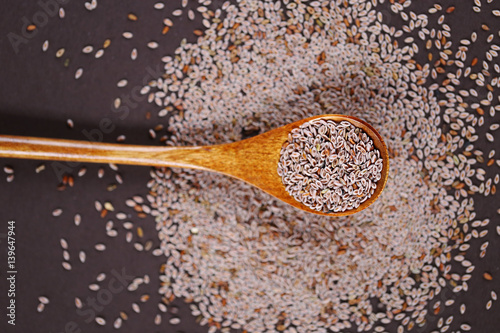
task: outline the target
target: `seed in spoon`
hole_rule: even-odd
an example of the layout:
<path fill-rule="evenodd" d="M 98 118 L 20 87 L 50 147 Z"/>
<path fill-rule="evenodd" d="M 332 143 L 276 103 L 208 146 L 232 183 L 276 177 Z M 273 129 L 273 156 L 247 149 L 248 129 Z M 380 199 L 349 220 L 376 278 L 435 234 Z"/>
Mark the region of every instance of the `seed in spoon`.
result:
<path fill-rule="evenodd" d="M 381 177 L 383 161 L 379 150 L 375 148 L 373 140 L 361 129 L 346 121 L 336 122 L 332 120 L 316 119 L 303 124 L 298 128 L 293 129 L 288 137 L 288 141 L 282 149 L 278 169 L 278 173 L 281 177 L 288 193 L 298 201 L 315 210 L 327 213 L 332 212 L 341 212 L 357 208 L 373 194 Z"/>

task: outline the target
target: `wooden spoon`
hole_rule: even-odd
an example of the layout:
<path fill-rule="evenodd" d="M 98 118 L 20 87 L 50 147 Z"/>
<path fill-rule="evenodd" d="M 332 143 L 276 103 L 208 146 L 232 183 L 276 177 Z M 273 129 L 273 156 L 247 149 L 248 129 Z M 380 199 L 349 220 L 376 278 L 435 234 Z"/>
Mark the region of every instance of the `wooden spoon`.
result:
<path fill-rule="evenodd" d="M 293 206 L 311 213 L 332 216 L 340 216 L 352 214 L 363 210 L 375 201 L 381 193 L 387 181 L 389 165 L 389 160 L 387 148 L 382 138 L 374 128 L 367 123 L 355 117 L 340 115 L 323 115 L 312 117 L 295 122 L 242 141 L 226 144 L 211 146 L 187 147 L 159 147 L 117 144 L 55 139 L 0 135 L 0 157 L 87 162 L 98 163 L 107 163 L 200 169 L 224 174 L 244 181 Z M 374 194 L 357 208 L 338 213 L 325 213 L 314 210 L 296 200 L 287 192 L 277 171 L 281 148 L 286 141 L 290 131 L 304 123 L 319 118 L 339 122 L 345 120 L 365 131 L 372 139 L 376 148 L 380 151 L 383 162 L 382 174 Z"/>

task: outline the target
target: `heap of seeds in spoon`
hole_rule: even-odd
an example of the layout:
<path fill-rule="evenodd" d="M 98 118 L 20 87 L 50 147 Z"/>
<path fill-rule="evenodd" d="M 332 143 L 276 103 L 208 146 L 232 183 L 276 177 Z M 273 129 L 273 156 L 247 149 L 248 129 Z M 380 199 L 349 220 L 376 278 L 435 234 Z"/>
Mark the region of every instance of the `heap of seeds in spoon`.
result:
<path fill-rule="evenodd" d="M 298 201 L 315 210 L 325 212 L 342 212 L 356 208 L 373 194 L 381 177 L 382 161 L 379 150 L 374 147 L 373 140 L 360 128 L 356 127 L 346 120 L 338 123 L 332 120 L 324 120 L 318 119 L 303 124 L 298 128 L 293 129 L 281 151 L 278 167 L 278 173 L 286 187 L 286 191 Z"/>

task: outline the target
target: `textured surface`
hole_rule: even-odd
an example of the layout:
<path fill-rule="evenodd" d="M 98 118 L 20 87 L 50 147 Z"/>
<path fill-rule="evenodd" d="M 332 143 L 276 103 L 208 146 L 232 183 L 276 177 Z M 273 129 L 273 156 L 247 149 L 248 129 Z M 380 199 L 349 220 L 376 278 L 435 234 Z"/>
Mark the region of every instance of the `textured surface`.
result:
<path fill-rule="evenodd" d="M 0 93 L 0 131 L 4 134 L 115 142 L 124 134 L 129 144 L 161 144 L 162 136 L 173 133 L 179 144 L 218 143 L 256 134 L 262 129 L 291 120 L 317 106 L 347 109 L 348 114 L 358 115 L 366 104 L 370 108 L 362 116 L 387 134 L 401 130 L 412 131 L 412 118 L 441 119 L 435 127 L 443 131 L 447 139 L 479 137 L 473 147 L 484 155 L 463 155 L 465 148 L 449 148 L 451 163 L 459 166 L 463 158 L 477 160 L 470 167 L 485 170 L 473 176 L 474 186 L 498 174 L 498 155 L 493 156 L 494 164 L 488 168 L 490 152 L 498 141 L 498 131 L 490 130 L 490 125 L 498 122 L 498 112 L 491 114 L 487 102 L 490 94 L 492 107 L 498 105 L 498 90 L 492 45 L 499 45 L 497 4 L 482 0 L 461 6 L 424 0 L 399 6 L 388 1 L 376 8 L 388 30 L 381 33 L 396 50 L 416 44 L 419 50 L 405 51 L 415 68 L 405 73 L 392 59 L 386 62 L 396 66 L 357 66 L 365 55 L 356 45 L 340 43 L 323 59 L 334 73 L 361 74 L 339 78 L 330 83 L 346 89 L 315 92 L 316 87 L 296 87 L 293 97 L 287 100 L 275 92 L 288 90 L 286 85 L 276 86 L 274 90 L 259 90 L 271 81 L 257 75 L 262 68 L 242 66 L 241 71 L 205 89 L 215 93 L 202 102 L 193 94 L 185 96 L 187 115 L 201 121 L 188 128 L 181 117 L 171 123 L 158 115 L 163 108 L 139 93 L 150 81 L 165 74 L 163 57 L 173 55 L 184 37 L 187 45 L 197 41 L 194 29 L 205 30 L 199 11 L 176 14 L 183 2 L 166 3 L 164 9 L 155 9 L 153 1 L 103 3 L 90 10 L 81 2 L 66 2 L 64 16 L 46 14 L 47 24 L 39 24 L 35 32 L 22 40 L 16 53 L 7 36 L 11 32 L 21 36 L 26 29 L 23 18 L 30 22 L 44 9 L 34 2 L 8 3 L 1 25 L 0 58 L 2 65 L 2 89 Z M 9 183 L 10 168 L 0 171 L 1 233 L 6 234 L 8 220 L 16 220 L 17 304 L 16 328 L 7 325 L 2 311 L 1 331 L 25 332 L 37 328 L 42 332 L 62 332 L 70 321 L 83 331 L 111 332 L 121 310 L 129 316 L 122 324 L 122 331 L 207 332 L 208 326 L 200 326 L 182 297 L 172 297 L 159 327 L 154 324 L 156 314 L 162 314 L 161 298 L 169 293 L 166 287 L 157 293 L 167 276 L 177 274 L 181 266 L 160 267 L 168 260 L 151 253 L 163 243 L 178 244 L 194 232 L 211 232 L 212 236 L 223 236 L 221 245 L 240 244 L 242 239 L 230 239 L 221 218 L 261 222 L 266 230 L 279 230 L 296 215 L 285 207 L 276 205 L 266 196 L 217 177 L 173 171 L 172 182 L 161 172 L 150 176 L 150 168 L 85 165 L 86 173 L 82 177 L 84 164 L 45 164 L 45 170 L 36 173 L 41 161 L 0 160 L 1 167 L 11 166 L 14 176 Z M 463 259 L 455 249 L 446 286 L 427 303 L 426 326 L 413 328 L 412 332 L 443 331 L 450 321 L 448 332 L 464 331 L 470 324 L 472 332 L 493 332 L 500 326 L 497 301 L 487 310 L 493 291 L 500 292 L 498 195 L 470 194 L 464 189 L 462 181 L 446 185 L 451 197 L 444 201 L 462 203 L 463 193 L 474 198 L 472 209 L 476 216 L 467 223 L 471 237 Z M 384 215 L 388 228 L 378 230 L 358 224 L 355 229 L 407 247 L 423 245 L 416 253 L 427 254 L 428 241 L 435 236 L 426 233 L 426 225 L 437 231 L 445 225 L 430 200 L 435 195 L 422 167 L 429 154 L 418 148 L 426 146 L 425 125 L 418 125 L 410 143 L 387 142 L 391 149 L 414 148 L 394 162 L 395 171 L 412 176 L 392 179 L 390 193 L 404 193 L 414 188 L 420 196 L 411 202 L 381 198 L 380 205 L 372 210 Z M 168 207 L 174 224 L 192 218 L 169 239 L 159 238 L 156 219 L 149 214 L 148 185 L 165 182 L 178 197 L 175 205 Z M 133 278 L 131 291 L 119 291 L 95 311 L 107 324 L 100 327 L 89 311 L 77 312 L 75 297 L 79 297 L 88 311 L 90 298 L 99 295 L 88 286 L 96 284 L 109 291 L 109 281 L 122 269 Z M 437 98 L 422 99 L 419 107 L 397 114 L 401 94 L 382 102 L 374 87 L 395 78 L 391 72 L 407 75 L 416 88 L 399 86 L 415 100 L 425 95 L 421 84 Z M 297 213 L 297 226 L 287 234 L 263 234 L 267 251 L 290 235 L 302 235 L 308 245 L 307 217 Z M 294 62 L 284 62 L 290 72 L 268 73 L 270 77 L 289 82 L 309 82 L 309 77 L 292 66 L 305 57 L 297 46 Z M 210 280 L 232 258 L 218 253 L 208 256 L 201 271 Z M 329 244 L 338 258 L 337 263 L 350 262 L 335 241 L 357 239 L 347 228 L 340 233 L 334 228 Z M 225 89 L 236 75 L 243 77 L 246 68 L 252 85 L 238 95 Z M 477 77 L 457 80 L 457 68 L 440 58 L 462 59 L 464 53 L 462 76 L 469 66 Z M 462 278 L 470 265 L 475 266 L 467 282 L 467 291 L 454 292 L 448 281 Z M 428 30 L 436 29 L 432 38 L 419 39 L 418 14 L 429 18 Z M 251 298 L 254 302 L 265 301 L 280 309 L 280 298 L 260 298 L 257 283 Z M 408 229 L 401 227 L 398 213 L 390 212 L 399 203 L 408 213 Z M 249 112 L 225 117 L 212 109 L 238 109 L 243 102 Z M 256 272 L 245 266 L 235 288 L 243 291 L 246 279 Z M 360 257 L 365 261 L 385 254 L 374 240 L 370 256 Z M 390 263 L 397 273 L 408 269 L 405 261 L 396 257 Z M 447 49 L 436 36 L 436 31 L 447 31 L 442 24 L 448 25 Z M 0 272 L 5 273 L 5 243 L 1 238 Z M 353 12 L 346 9 L 343 14 L 350 27 L 356 26 Z M 177 294 L 192 295 L 184 283 L 174 284 Z M 401 322 L 391 319 L 384 329 L 396 333 Z M 483 126 L 467 121 L 469 114 L 485 117 Z M 300 285 L 301 275 L 292 275 L 300 291 L 308 292 L 312 285 Z M 2 278 L 0 308 L 6 309 L 5 282 Z M 364 282 L 370 293 L 376 294 L 378 286 L 375 280 Z M 203 252 L 201 239 L 193 239 L 192 252 Z M 347 288 L 353 288 L 348 272 L 341 277 Z M 50 299 L 39 314 L 40 295 Z M 255 115 L 255 109 L 266 106 L 272 112 Z M 294 111 L 277 118 L 285 104 Z M 220 208 L 210 202 L 225 202 L 230 211 Z M 379 103 L 395 107 L 382 114 Z M 174 23 L 164 35 L 166 17 Z M 270 283 L 262 289 L 277 297 Z M 368 221 L 370 215 L 359 215 L 356 222 Z M 362 86 L 365 77 L 372 77 L 371 86 Z M 96 250 L 95 244 L 106 244 L 106 251 Z M 71 262 L 71 271 L 65 270 L 61 262 Z M 342 57 L 342 52 L 350 52 L 351 63 Z M 275 52 L 290 51 L 278 43 Z M 75 214 L 81 214 L 81 224 L 75 225 Z M 91 54 L 82 52 L 87 45 L 92 45 Z M 81 250 L 86 254 L 85 264 L 79 259 Z M 431 266 L 439 268 L 433 252 Z M 319 230 L 323 224 L 314 220 L 312 225 Z M 67 254 L 62 246 L 61 237 L 67 241 Z M 133 38 L 122 37 L 124 32 L 133 32 Z M 214 2 L 210 8 L 222 7 L 222 2 Z M 333 100 L 339 104 L 327 106 L 324 102 Z M 403 35 L 394 37 L 395 31 L 403 29 Z M 237 231 L 244 237 L 251 229 Z M 105 272 L 106 278 L 99 282 L 98 275 Z M 286 309 L 298 315 L 302 309 Z M 168 322 L 179 316 L 180 324 Z M 355 99 L 346 87 L 356 90 Z M 267 202 L 252 208 L 252 202 Z M 252 258 L 251 253 L 242 250 L 241 254 Z M 47 39 L 50 43 L 44 53 L 43 46 Z M 438 117 L 425 107 L 439 111 Z M 476 133 L 465 133 L 470 125 Z M 338 32 L 340 41 L 349 38 Z M 411 253 L 408 259 L 420 263 Z M 347 255 L 356 257 L 356 248 Z M 484 62 L 490 75 L 484 75 Z M 196 287 L 196 276 L 189 282 Z M 168 111 L 178 116 L 179 109 Z M 336 25 L 346 27 L 342 19 Z M 461 119 L 461 107 L 467 114 Z M 487 240 L 487 252 L 481 253 Z M 237 195 L 229 201 L 227 194 Z M 457 54 L 466 45 L 467 50 Z"/>

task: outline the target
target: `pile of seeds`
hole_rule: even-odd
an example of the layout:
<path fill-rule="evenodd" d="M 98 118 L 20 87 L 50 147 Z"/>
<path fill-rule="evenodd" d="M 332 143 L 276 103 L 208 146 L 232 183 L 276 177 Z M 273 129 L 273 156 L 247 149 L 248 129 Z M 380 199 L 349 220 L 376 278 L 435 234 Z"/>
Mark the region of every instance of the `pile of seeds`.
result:
<path fill-rule="evenodd" d="M 391 163 L 387 187 L 375 204 L 353 216 L 333 219 L 300 212 L 245 184 L 217 175 L 199 171 L 172 169 L 155 169 L 148 184 L 150 209 L 140 196 L 126 203 L 143 214 L 155 215 L 161 246 L 151 253 L 167 257 L 160 276 L 163 299 L 158 311 L 166 313 L 166 305 L 176 297 L 185 299 L 202 325 L 210 325 L 210 332 L 243 329 L 253 332 L 276 331 L 294 332 L 361 331 L 422 331 L 470 331 L 472 326 L 442 313 L 453 307 L 463 315 L 470 306 L 456 302 L 456 295 L 469 289 L 468 282 L 476 272 L 488 283 L 496 278 L 490 272 L 477 272 L 475 262 L 491 254 L 488 240 L 495 228 L 500 236 L 500 228 L 475 209 L 475 198 L 494 196 L 500 179 L 494 142 L 498 128 L 500 66 L 496 63 L 500 46 L 495 24 L 476 22 L 500 16 L 489 0 L 474 0 L 472 18 L 465 29 L 455 13 L 469 8 L 410 1 L 360 0 L 277 1 L 261 0 L 225 2 L 220 9 L 209 9 L 210 0 L 195 2 L 196 11 L 187 8 L 186 0 L 164 20 L 163 35 L 173 28 L 173 19 L 186 13 L 191 21 L 200 13 L 204 31 L 195 30 L 196 44 L 183 41 L 174 54 L 164 56 L 165 73 L 139 91 L 158 107 L 158 117 L 169 116 L 168 123 L 150 130 L 149 134 L 154 140 L 156 133 L 168 128 L 168 145 L 214 144 L 234 141 L 316 114 L 339 113 L 360 117 L 379 129 L 390 149 Z M 82 53 L 105 59 L 110 39 L 82 47 Z M 120 212 L 115 217 L 123 221 L 127 242 L 132 242 L 133 224 Z M 492 289 L 484 303 L 486 310 L 495 309 L 498 294 Z M 119 89 L 135 91 L 126 77 L 116 81 Z M 135 278 L 127 289 L 133 291 L 150 279 Z M 150 49 L 160 51 L 163 42 L 143 41 Z M 64 48 L 50 48 L 58 59 L 69 54 Z M 111 220 L 106 225 L 106 233 L 113 238 L 117 233 Z M 113 324 L 118 329 L 128 317 L 123 311 Z M 140 57 L 135 44 L 129 47 L 132 62 Z M 133 244 L 136 250 L 149 250 L 152 246 L 138 242 Z M 138 40 L 131 31 L 123 31 L 123 40 Z M 82 68 L 77 68 L 73 78 L 86 81 Z M 13 181 L 13 169 L 6 166 L 7 181 Z M 95 204 L 103 219 L 109 209 Z M 84 3 L 89 12 L 96 7 L 97 1 Z M 118 110 L 123 101 L 116 97 L 113 106 Z M 99 325 L 108 325 L 103 317 L 94 318 Z M 136 14 L 128 14 L 128 21 L 138 21 Z M 155 10 L 164 10 L 164 3 L 154 4 Z M 63 251 L 64 262 L 69 265 L 69 253 Z M 85 263 L 86 253 L 80 250 L 80 262 Z M 44 41 L 42 51 L 49 50 L 49 40 Z M 73 177 L 62 182 L 72 187 Z M 104 244 L 97 244 L 96 251 L 105 250 Z M 133 303 L 132 310 L 139 313 L 138 303 Z M 79 309 L 83 303 L 76 297 L 75 304 Z M 73 222 L 78 226 L 81 220 L 78 214 Z M 43 310 L 45 300 L 40 299 L 39 309 Z M 62 214 L 62 209 L 55 209 L 54 216 Z M 153 319 L 159 326 L 162 317 Z M 178 325 L 176 316 L 169 321 Z M 142 228 L 136 234 L 142 239 Z"/>
<path fill-rule="evenodd" d="M 379 150 L 374 147 L 373 140 L 360 128 L 356 127 L 346 120 L 338 123 L 331 120 L 325 120 L 317 119 L 303 124 L 289 133 L 288 139 L 280 153 L 280 160 L 278 166 L 278 174 L 282 179 L 288 193 L 298 201 L 315 210 L 325 212 L 342 212 L 356 208 L 373 194 L 381 177 L 382 161 Z"/>
<path fill-rule="evenodd" d="M 202 317 L 201 324 L 208 324 L 211 332 L 233 328 L 254 332 L 275 331 L 367 331 L 384 332 L 391 323 L 401 332 L 430 325 L 444 333 L 452 325 L 453 317 L 435 319 L 441 308 L 453 306 L 455 294 L 467 290 L 474 267 L 468 258 L 469 240 L 486 236 L 489 219 L 475 217 L 473 194 L 494 195 L 499 178 L 497 168 L 490 177 L 484 168 L 500 165 L 493 150 L 485 154 L 473 146 L 481 135 L 493 142 L 493 134 L 478 130 L 485 122 L 485 107 L 493 118 L 498 107 L 492 91 L 481 93 L 461 85 L 497 86 L 499 67 L 491 62 L 499 46 L 492 44 L 483 61 L 483 68 L 473 68 L 479 61 L 467 59 L 469 45 L 477 39 L 477 33 L 462 42 L 455 54 L 449 40 L 451 29 L 445 18 L 454 12 L 435 5 L 426 13 L 412 11 L 411 2 L 386 4 L 382 1 L 275 1 L 225 2 L 196 43 L 182 43 L 174 56 L 164 56 L 165 75 L 147 85 L 148 99 L 160 106 L 159 116 L 170 113 L 168 145 L 214 144 L 239 140 L 249 134 L 256 134 L 312 115 L 338 113 L 360 117 L 378 128 L 388 144 L 392 160 L 386 189 L 372 206 L 353 216 L 333 219 L 315 216 L 294 209 L 245 184 L 220 176 L 199 171 L 158 168 L 152 175 L 149 199 L 167 260 L 160 290 L 167 297 L 180 297 L 190 301 L 193 315 Z M 382 13 L 389 10 L 402 18 L 387 22 Z M 487 42 L 499 39 L 492 35 Z M 425 57 L 418 56 L 425 49 Z"/>

